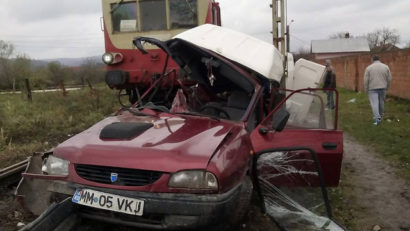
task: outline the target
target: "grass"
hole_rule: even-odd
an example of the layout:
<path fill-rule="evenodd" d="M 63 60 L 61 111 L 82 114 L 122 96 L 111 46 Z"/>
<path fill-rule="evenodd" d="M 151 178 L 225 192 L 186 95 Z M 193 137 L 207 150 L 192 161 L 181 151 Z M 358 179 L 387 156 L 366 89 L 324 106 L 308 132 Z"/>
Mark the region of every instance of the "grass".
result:
<path fill-rule="evenodd" d="M 409 144 L 410 136 L 410 101 L 387 96 L 387 101 L 385 105 L 385 117 L 379 126 L 374 126 L 371 109 L 367 94 L 351 91 L 344 89 L 339 89 L 339 125 L 342 130 L 355 138 L 361 143 L 373 148 L 378 153 L 383 157 L 398 167 L 398 174 L 410 180 L 410 142 Z M 334 216 L 341 224 L 350 230 L 361 230 L 359 219 L 368 216 L 369 211 L 364 210 L 360 205 L 360 195 L 355 195 L 351 189 L 357 186 L 352 177 L 353 171 L 351 166 L 345 165 L 341 175 L 341 184 L 335 188 L 329 188 L 329 194 L 332 205 Z"/>
<path fill-rule="evenodd" d="M 119 106 L 115 92 L 104 86 L 99 86 L 95 92 L 88 89 L 83 89 L 76 91 L 70 91 L 67 96 L 62 96 L 61 92 L 37 93 L 33 93 L 33 100 L 30 104 L 22 94 L 10 94 L 0 95 L 0 168 L 22 160 L 34 152 L 47 150 L 71 136 L 89 127 L 96 122 L 104 118 L 104 116 L 114 112 Z"/>
<path fill-rule="evenodd" d="M 373 120 L 370 105 L 366 94 L 343 89 L 339 89 L 339 124 L 342 130 L 356 138 L 359 142 L 374 148 L 374 150 L 399 167 L 401 175 L 402 175 L 410 180 L 410 101 L 392 97 L 387 97 L 385 108 L 385 115 L 381 124 L 377 126 L 372 125 Z"/>

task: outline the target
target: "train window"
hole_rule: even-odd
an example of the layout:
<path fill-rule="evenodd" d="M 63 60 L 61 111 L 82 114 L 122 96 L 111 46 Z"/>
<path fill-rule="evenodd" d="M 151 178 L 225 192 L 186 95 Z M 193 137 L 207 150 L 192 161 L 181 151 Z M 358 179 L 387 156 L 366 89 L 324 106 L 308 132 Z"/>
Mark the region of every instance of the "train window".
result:
<path fill-rule="evenodd" d="M 137 23 L 136 2 L 125 2 L 127 3 L 113 4 L 111 6 L 112 11 L 111 14 L 112 14 L 112 18 L 113 28 L 114 32 L 125 32 L 136 31 L 137 29 Z"/>
<path fill-rule="evenodd" d="M 166 6 L 165 0 L 143 0 L 145 1 L 140 1 L 141 25 L 142 32 L 143 31 L 159 30 L 163 30 L 167 29 Z"/>
<path fill-rule="evenodd" d="M 197 21 L 197 0 L 171 0 L 173 1 L 169 1 L 170 13 L 170 21 L 171 29 L 186 28 L 190 28 L 194 27 L 198 25 Z"/>

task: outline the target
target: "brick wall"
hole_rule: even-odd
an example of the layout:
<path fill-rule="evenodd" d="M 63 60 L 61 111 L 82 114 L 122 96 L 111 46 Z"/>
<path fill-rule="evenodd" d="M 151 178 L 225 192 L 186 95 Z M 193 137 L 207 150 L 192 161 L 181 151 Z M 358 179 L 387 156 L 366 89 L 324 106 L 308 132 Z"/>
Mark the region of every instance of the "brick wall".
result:
<path fill-rule="evenodd" d="M 363 92 L 363 81 L 365 69 L 371 62 L 371 58 L 373 54 L 362 54 L 362 55 L 342 57 L 332 58 L 331 60 L 336 73 L 337 86 L 357 91 Z M 401 98 L 410 99 L 410 49 L 406 49 L 404 50 L 394 51 L 390 52 L 378 53 L 382 62 L 388 65 L 391 71 L 393 79 L 390 87 L 388 91 L 388 95 L 396 96 Z M 318 63 L 324 64 L 324 60 L 317 60 Z"/>

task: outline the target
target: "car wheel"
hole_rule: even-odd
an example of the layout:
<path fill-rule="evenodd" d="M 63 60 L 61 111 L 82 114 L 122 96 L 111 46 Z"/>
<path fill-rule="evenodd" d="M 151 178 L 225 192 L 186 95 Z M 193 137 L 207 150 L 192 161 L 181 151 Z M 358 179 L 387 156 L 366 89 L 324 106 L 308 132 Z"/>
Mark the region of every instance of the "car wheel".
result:
<path fill-rule="evenodd" d="M 212 230 L 219 231 L 235 231 L 240 229 L 240 223 L 245 216 L 248 212 L 250 208 L 250 206 L 253 190 L 253 184 L 250 178 L 250 176 L 245 176 L 245 177 L 242 184 L 241 189 L 239 200 L 239 202 L 236 208 L 234 214 L 233 212 L 229 220 L 230 221 L 224 222 L 224 223 L 212 228 Z"/>

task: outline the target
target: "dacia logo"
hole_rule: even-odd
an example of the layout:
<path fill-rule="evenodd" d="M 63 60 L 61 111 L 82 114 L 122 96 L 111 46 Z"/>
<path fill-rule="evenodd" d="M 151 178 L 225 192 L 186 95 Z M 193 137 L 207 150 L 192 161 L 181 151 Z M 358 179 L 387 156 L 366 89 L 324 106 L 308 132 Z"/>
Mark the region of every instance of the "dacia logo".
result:
<path fill-rule="evenodd" d="M 116 182 L 118 179 L 118 174 L 116 173 L 111 173 L 110 178 L 111 182 Z"/>

